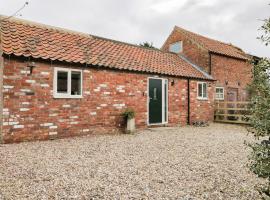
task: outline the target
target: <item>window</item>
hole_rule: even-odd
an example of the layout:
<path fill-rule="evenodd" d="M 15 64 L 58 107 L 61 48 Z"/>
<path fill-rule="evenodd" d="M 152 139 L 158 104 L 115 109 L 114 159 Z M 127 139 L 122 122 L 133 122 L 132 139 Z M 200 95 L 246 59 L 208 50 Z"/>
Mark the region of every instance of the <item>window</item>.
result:
<path fill-rule="evenodd" d="M 54 73 L 54 83 L 53 87 L 54 91 L 54 97 L 57 98 L 81 98 L 82 96 L 82 70 L 71 69 L 63 68 L 55 68 Z"/>
<path fill-rule="evenodd" d="M 224 100 L 224 88 L 222 87 L 216 87 L 216 91 L 215 96 L 216 94 L 215 99 L 218 100 Z"/>
<path fill-rule="evenodd" d="M 169 46 L 169 51 L 173 53 L 181 53 L 183 50 L 183 42 L 181 41 L 174 43 Z"/>
<path fill-rule="evenodd" d="M 203 82 L 199 82 L 197 86 L 199 87 L 197 87 L 198 93 L 197 95 L 198 99 L 207 99 L 207 83 Z"/>

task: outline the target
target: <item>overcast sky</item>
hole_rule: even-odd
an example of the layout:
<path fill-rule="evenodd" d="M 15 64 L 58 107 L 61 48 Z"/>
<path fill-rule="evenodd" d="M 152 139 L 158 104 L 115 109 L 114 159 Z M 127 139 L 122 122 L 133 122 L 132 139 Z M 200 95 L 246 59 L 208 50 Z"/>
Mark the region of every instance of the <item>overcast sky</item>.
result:
<path fill-rule="evenodd" d="M 227 43 L 231 43 L 241 48 L 245 51 L 259 56 L 265 56 L 270 57 L 270 47 L 265 47 L 260 41 L 256 39 L 259 35 L 258 29 L 262 24 L 261 20 L 270 17 L 270 11 L 269 0 L 166 0 L 56 0 L 29 0 L 29 4 L 25 9 L 20 12 L 20 18 L 88 33 L 104 37 L 123 41 L 136 44 L 146 41 L 153 42 L 156 47 L 161 47 L 163 43 L 170 33 L 175 25 L 179 26 L 192 31 Z M 25 0 L 0 0 L 0 14 L 11 15 L 24 4 Z"/>

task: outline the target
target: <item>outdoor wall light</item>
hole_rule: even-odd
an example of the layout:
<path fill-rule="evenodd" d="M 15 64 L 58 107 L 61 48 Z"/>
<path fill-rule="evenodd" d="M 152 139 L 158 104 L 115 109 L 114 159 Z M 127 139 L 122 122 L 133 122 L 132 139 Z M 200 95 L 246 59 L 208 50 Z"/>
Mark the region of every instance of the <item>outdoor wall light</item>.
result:
<path fill-rule="evenodd" d="M 226 79 L 225 84 L 228 85 L 228 81 Z"/>
<path fill-rule="evenodd" d="M 30 71 L 30 76 L 32 74 L 33 70 L 33 69 L 36 65 L 35 66 L 35 62 L 29 62 L 27 66 L 28 67 Z"/>
<path fill-rule="evenodd" d="M 175 82 L 174 78 L 173 80 L 172 78 L 171 85 L 172 86 L 174 86 Z"/>

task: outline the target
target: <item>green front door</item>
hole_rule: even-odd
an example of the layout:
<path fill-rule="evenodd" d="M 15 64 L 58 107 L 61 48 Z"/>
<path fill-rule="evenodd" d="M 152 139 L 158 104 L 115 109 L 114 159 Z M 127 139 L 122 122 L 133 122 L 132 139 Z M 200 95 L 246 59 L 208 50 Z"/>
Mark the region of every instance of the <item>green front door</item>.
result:
<path fill-rule="evenodd" d="M 163 100 L 162 83 L 162 79 L 156 79 L 153 78 L 149 79 L 149 124 L 153 124 L 162 123 L 163 121 L 163 119 L 162 114 L 163 114 L 162 110 Z"/>

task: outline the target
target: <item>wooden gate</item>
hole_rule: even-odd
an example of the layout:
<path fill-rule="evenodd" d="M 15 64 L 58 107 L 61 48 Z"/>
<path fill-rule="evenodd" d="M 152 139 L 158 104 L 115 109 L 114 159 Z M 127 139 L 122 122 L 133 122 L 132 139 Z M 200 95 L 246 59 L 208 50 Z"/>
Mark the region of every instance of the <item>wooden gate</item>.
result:
<path fill-rule="evenodd" d="M 248 104 L 249 106 L 250 102 L 243 101 L 245 102 L 237 101 L 216 101 L 215 104 L 215 112 L 214 121 L 217 122 L 231 123 L 240 124 L 249 124 L 250 113 L 248 109 Z"/>

